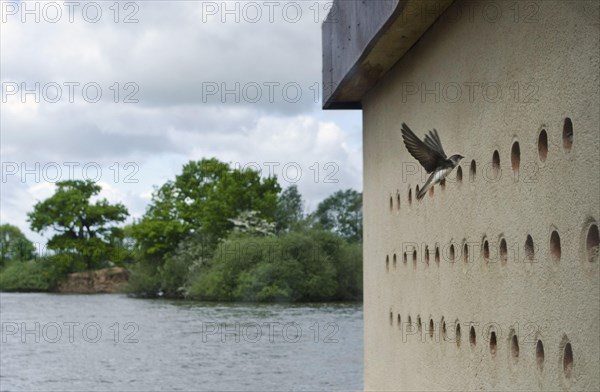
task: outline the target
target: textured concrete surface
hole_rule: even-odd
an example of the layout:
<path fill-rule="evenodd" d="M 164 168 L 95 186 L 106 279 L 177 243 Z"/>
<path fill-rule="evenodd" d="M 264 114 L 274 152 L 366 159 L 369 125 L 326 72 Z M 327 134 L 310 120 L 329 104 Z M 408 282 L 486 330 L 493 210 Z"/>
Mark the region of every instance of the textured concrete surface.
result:
<path fill-rule="evenodd" d="M 587 233 L 600 220 L 599 5 L 598 1 L 480 2 L 456 1 L 363 100 L 364 138 L 365 390 L 600 390 L 600 275 L 595 236 Z M 447 154 L 460 153 L 466 157 L 461 164 L 462 182 L 458 184 L 455 171 L 442 190 L 440 186 L 418 203 L 415 187 L 424 185 L 425 173 L 413 174 L 417 164 L 404 147 L 399 129 L 404 121 L 421 137 L 430 129 L 437 128 Z M 543 129 L 547 135 L 546 160 L 541 160 L 539 141 Z M 471 182 L 469 173 L 471 160 L 476 160 L 476 176 Z M 513 143 L 518 142 L 518 171 L 516 155 L 512 157 Z M 460 345 L 455 339 L 456 322 L 461 330 Z M 500 161 L 495 169 L 492 158 L 495 150 Z M 503 239 L 507 245 L 505 254 L 499 250 Z M 424 246 L 432 252 L 427 263 Z M 434 251 L 437 245 L 440 253 L 438 264 Z M 464 244 L 470 256 L 464 261 Z M 412 246 L 418 246 L 414 262 Z M 470 343 L 470 327 L 476 336 Z"/>

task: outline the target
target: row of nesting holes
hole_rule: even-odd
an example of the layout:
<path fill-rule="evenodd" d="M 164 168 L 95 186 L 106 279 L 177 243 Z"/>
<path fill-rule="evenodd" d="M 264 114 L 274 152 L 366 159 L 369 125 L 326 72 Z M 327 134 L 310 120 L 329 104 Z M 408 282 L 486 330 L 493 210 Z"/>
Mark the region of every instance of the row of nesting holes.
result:
<path fill-rule="evenodd" d="M 573 352 L 571 344 L 566 336 L 562 339 L 566 342 L 563 349 L 562 360 L 564 373 L 567 378 L 571 377 L 574 363 Z M 542 340 L 538 339 L 536 343 L 536 359 L 539 371 L 543 371 L 545 355 L 544 352 L 544 346 Z M 514 361 L 517 361 L 519 356 L 519 344 L 518 337 L 514 330 L 511 330 L 510 347 L 511 355 Z M 495 331 L 489 328 L 489 347 L 491 356 L 495 358 L 497 351 L 497 337 Z M 472 351 L 475 349 L 477 342 L 475 327 L 471 325 L 469 333 L 469 340 Z M 461 342 L 461 329 L 460 324 L 457 320 L 455 330 L 455 340 L 458 348 L 460 348 Z M 428 331 L 431 341 L 433 341 L 435 330 L 434 320 L 430 318 Z M 442 330 L 442 337 L 445 342 L 447 339 L 447 332 L 446 323 L 443 316 L 441 320 Z M 420 335 L 422 332 L 422 322 L 419 314 L 417 317 L 417 330 Z M 401 315 L 397 313 L 397 325 L 400 330 L 402 328 Z M 409 314 L 407 325 L 413 333 L 411 316 Z M 390 311 L 389 316 L 390 325 L 393 326 L 393 312 Z"/>
<path fill-rule="evenodd" d="M 588 261 L 593 262 L 598 259 L 600 244 L 600 236 L 597 223 L 592 223 L 588 229 L 586 241 L 586 247 L 588 255 Z M 556 262 L 560 261 L 561 253 L 561 241 L 558 233 L 555 229 L 551 234 L 550 239 L 550 250 L 552 257 Z M 534 245 L 532 236 L 528 234 L 524 246 L 526 257 L 530 260 L 534 260 Z M 508 249 L 506 240 L 502 237 L 499 244 L 500 255 L 500 259 L 503 264 L 508 260 Z M 482 255 L 487 263 L 490 259 L 489 241 L 484 236 Z M 465 263 L 469 261 L 468 245 L 466 242 L 463 247 L 463 259 Z M 454 262 L 455 256 L 455 246 L 451 243 L 449 251 L 450 262 Z M 440 261 L 440 254 L 439 245 L 435 246 L 435 262 L 439 267 Z M 417 258 L 417 252 L 415 248 L 412 255 L 414 267 L 416 268 Z M 429 249 L 427 245 L 425 251 L 425 261 L 428 266 L 429 263 Z M 390 260 L 389 255 L 386 255 L 386 271 L 389 271 Z M 393 263 L 394 269 L 397 264 L 397 255 L 394 253 L 392 257 Z M 403 253 L 403 262 L 407 264 L 407 252 Z"/>
<path fill-rule="evenodd" d="M 563 128 L 563 148 L 568 154 L 571 150 L 573 142 L 573 125 L 570 118 L 565 118 Z M 538 139 L 538 151 L 539 157 L 542 162 L 546 161 L 548 150 L 548 138 L 546 130 L 542 129 L 539 134 Z M 519 171 L 520 161 L 520 147 L 518 141 L 514 141 L 511 150 L 511 166 L 514 172 Z M 492 166 L 493 172 L 497 179 L 500 169 L 500 157 L 499 152 L 495 150 L 492 157 Z M 472 160 L 470 166 L 470 171 L 469 175 L 470 182 L 474 182 L 476 175 L 476 161 Z M 457 167 L 456 180 L 458 184 L 462 183 L 463 174 L 461 165 Z M 396 194 L 396 209 L 400 210 L 400 195 L 398 191 Z M 412 205 L 412 188 L 409 186 L 408 199 L 409 205 Z M 390 195 L 389 204 L 390 211 L 393 211 L 394 199 Z M 434 196 L 434 187 L 431 187 L 428 193 L 430 198 Z M 445 190 L 445 179 L 440 184 L 441 189 Z M 419 186 L 417 185 L 415 191 L 416 195 L 419 191 Z"/>

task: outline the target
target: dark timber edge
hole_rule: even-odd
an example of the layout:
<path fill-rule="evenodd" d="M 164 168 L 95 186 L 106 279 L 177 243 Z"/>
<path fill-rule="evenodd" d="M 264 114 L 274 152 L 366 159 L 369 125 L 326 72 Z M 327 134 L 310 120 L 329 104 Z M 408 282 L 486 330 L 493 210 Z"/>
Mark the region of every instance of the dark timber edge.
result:
<path fill-rule="evenodd" d="M 361 99 L 410 48 L 439 16 L 454 0 L 334 0 L 333 5 L 322 27 L 323 61 L 323 109 L 361 109 Z"/>

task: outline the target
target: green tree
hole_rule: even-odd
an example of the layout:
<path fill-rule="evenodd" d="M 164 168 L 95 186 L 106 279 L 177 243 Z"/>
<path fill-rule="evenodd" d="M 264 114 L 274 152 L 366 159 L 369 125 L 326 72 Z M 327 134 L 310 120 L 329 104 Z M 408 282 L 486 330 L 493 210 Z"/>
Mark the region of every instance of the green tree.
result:
<path fill-rule="evenodd" d="M 54 194 L 46 200 L 36 203 L 32 212 L 28 216 L 32 230 L 42 233 L 50 229 L 56 232 L 48 241 L 48 248 L 57 252 L 53 259 L 62 265 L 67 271 L 86 269 L 92 269 L 100 267 L 102 263 L 121 254 L 118 247 L 123 238 L 123 230 L 113 225 L 124 221 L 128 215 L 127 209 L 120 203 L 112 205 L 105 199 L 98 200 L 92 204 L 90 199 L 100 193 L 101 187 L 91 181 L 71 180 L 56 183 L 57 188 Z M 110 261 L 118 262 L 122 261 L 114 259 Z"/>
<path fill-rule="evenodd" d="M 152 200 L 146 211 L 145 215 L 134 224 L 128 227 L 126 231 L 134 239 L 136 255 L 146 264 L 145 272 L 149 272 L 156 269 L 163 261 L 163 256 L 176 248 L 188 229 L 186 224 L 179 216 L 179 212 L 177 208 L 175 183 L 168 182 L 161 187 L 155 190 L 152 196 Z"/>
<path fill-rule="evenodd" d="M 351 242 L 362 242 L 362 194 L 352 189 L 338 191 L 321 202 L 318 206 L 313 218 L 323 228 L 335 232 L 343 238 Z"/>
<path fill-rule="evenodd" d="M 25 236 L 18 227 L 8 224 L 4 224 L 0 226 L 0 267 L 5 265 L 6 262 L 13 261 L 26 261 L 35 257 L 35 245 L 29 240 Z"/>
<path fill-rule="evenodd" d="M 296 185 L 291 185 L 282 192 L 278 198 L 277 207 L 275 218 L 276 222 L 276 228 L 278 232 L 288 231 L 294 227 L 304 218 L 302 197 Z"/>
<path fill-rule="evenodd" d="M 198 161 L 191 161 L 183 167 L 181 174 L 177 175 L 174 181 L 169 181 L 154 192 L 151 202 L 143 218 L 134 225 L 132 232 L 145 261 L 154 264 L 157 268 L 164 260 L 164 256 L 174 251 L 182 240 L 192 234 L 201 234 L 215 243 L 226 236 L 234 227 L 233 220 L 245 211 L 257 211 L 257 217 L 269 222 L 274 221 L 275 212 L 277 207 L 277 194 L 281 191 L 276 178 L 261 178 L 258 171 L 233 169 L 227 164 L 214 159 L 205 159 Z"/>

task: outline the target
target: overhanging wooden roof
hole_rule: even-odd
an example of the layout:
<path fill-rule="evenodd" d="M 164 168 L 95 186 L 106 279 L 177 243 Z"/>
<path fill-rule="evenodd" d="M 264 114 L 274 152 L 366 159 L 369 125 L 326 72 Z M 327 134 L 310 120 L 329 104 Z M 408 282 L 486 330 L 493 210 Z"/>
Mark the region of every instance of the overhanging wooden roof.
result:
<path fill-rule="evenodd" d="M 322 26 L 323 60 L 323 109 L 361 109 L 361 99 L 379 79 L 404 55 L 439 16 L 454 0 L 334 0 L 333 6 Z"/>

